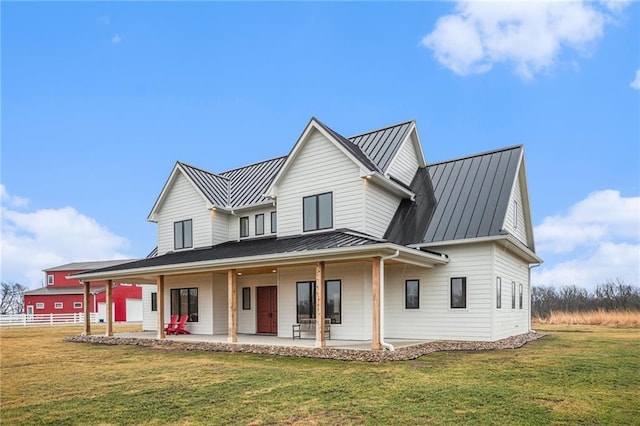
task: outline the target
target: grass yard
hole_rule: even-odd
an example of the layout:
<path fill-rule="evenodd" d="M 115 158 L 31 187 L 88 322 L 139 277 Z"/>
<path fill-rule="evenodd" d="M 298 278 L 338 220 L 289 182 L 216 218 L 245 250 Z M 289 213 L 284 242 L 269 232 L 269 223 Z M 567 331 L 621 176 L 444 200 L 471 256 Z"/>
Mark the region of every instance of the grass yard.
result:
<path fill-rule="evenodd" d="M 1 368 L 0 424 L 4 425 L 29 424 L 355 424 L 638 424 L 640 417 L 640 329 L 593 326 L 567 326 L 541 325 L 536 328 L 549 336 L 516 350 L 436 353 L 413 361 L 376 364 L 235 354 L 187 352 L 127 346 L 115 347 L 62 342 L 62 337 L 81 332 L 79 327 L 0 328 Z"/>

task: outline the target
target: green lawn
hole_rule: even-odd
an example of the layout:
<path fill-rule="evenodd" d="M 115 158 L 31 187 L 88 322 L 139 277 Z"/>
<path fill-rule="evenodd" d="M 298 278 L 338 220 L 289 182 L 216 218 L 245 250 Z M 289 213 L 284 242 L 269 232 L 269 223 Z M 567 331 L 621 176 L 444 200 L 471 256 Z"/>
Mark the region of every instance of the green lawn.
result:
<path fill-rule="evenodd" d="M 170 349 L 92 345 L 62 342 L 63 336 L 80 333 L 80 328 L 0 328 L 1 368 L 0 424 L 35 424 L 368 424 L 636 424 L 640 423 L 640 329 L 587 326 L 544 326 L 549 335 L 520 349 L 484 352 L 441 352 L 407 362 L 369 363 L 218 353 L 183 352 Z"/>

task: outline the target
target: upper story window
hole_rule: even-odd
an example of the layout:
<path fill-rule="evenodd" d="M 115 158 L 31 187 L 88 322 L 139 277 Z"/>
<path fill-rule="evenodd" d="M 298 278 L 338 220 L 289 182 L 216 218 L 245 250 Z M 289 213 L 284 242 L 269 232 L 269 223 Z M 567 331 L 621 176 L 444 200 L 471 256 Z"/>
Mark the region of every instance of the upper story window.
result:
<path fill-rule="evenodd" d="M 272 211 L 270 214 L 270 218 L 271 222 L 270 225 L 271 229 L 271 233 L 276 233 L 277 231 L 277 213 L 276 211 Z"/>
<path fill-rule="evenodd" d="M 48 275 L 47 280 L 48 285 L 53 285 L 54 283 L 54 275 Z"/>
<path fill-rule="evenodd" d="M 518 227 L 518 203 L 515 199 L 513 202 L 513 223 L 514 229 L 517 229 Z"/>
<path fill-rule="evenodd" d="M 311 231 L 332 228 L 333 226 L 333 219 L 332 192 L 303 197 L 303 231 Z"/>
<path fill-rule="evenodd" d="M 178 222 L 174 222 L 174 249 L 178 250 L 179 249 L 190 248 L 193 246 L 192 237 L 192 219 L 180 221 Z"/>
<path fill-rule="evenodd" d="M 240 237 L 248 237 L 249 235 L 249 217 L 247 216 L 245 217 L 241 217 L 239 222 L 240 226 Z"/>
<path fill-rule="evenodd" d="M 264 214 L 257 214 L 255 217 L 255 235 L 263 235 L 264 233 Z"/>

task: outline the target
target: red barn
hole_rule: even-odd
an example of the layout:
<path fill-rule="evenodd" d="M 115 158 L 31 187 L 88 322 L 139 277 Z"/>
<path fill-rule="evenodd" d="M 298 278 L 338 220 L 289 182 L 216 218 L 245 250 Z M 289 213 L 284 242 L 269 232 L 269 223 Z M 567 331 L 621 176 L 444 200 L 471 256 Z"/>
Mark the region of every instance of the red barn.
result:
<path fill-rule="evenodd" d="M 121 264 L 132 261 L 135 259 L 86 262 L 78 262 L 45 269 L 46 287 L 24 292 L 24 312 L 29 315 L 84 313 L 83 285 L 79 280 L 67 279 L 69 275 L 77 273 Z M 130 283 L 112 283 L 113 321 L 142 321 L 142 290 L 138 284 Z M 106 304 L 105 282 L 91 282 L 90 291 L 90 312 L 97 313 L 99 319 L 105 320 Z"/>

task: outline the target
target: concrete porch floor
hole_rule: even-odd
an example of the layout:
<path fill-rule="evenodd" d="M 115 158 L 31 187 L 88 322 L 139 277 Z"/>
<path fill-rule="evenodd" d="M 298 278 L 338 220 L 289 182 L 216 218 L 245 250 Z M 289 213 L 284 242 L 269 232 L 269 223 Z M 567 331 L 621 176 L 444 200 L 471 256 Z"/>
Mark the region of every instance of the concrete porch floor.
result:
<path fill-rule="evenodd" d="M 315 348 L 315 339 L 311 338 L 295 339 L 266 335 L 237 334 L 237 344 L 289 347 L 294 347 Z M 191 334 L 189 335 L 167 335 L 166 340 L 182 342 L 227 343 L 227 335 L 205 335 Z M 326 342 L 326 348 L 357 350 L 371 350 L 371 341 L 343 340 L 328 339 Z M 158 334 L 154 331 L 145 331 L 141 332 L 128 332 L 114 333 L 114 337 L 123 338 L 156 339 Z M 391 344 L 396 348 L 407 347 L 430 342 L 430 340 L 385 339 L 386 342 Z"/>

